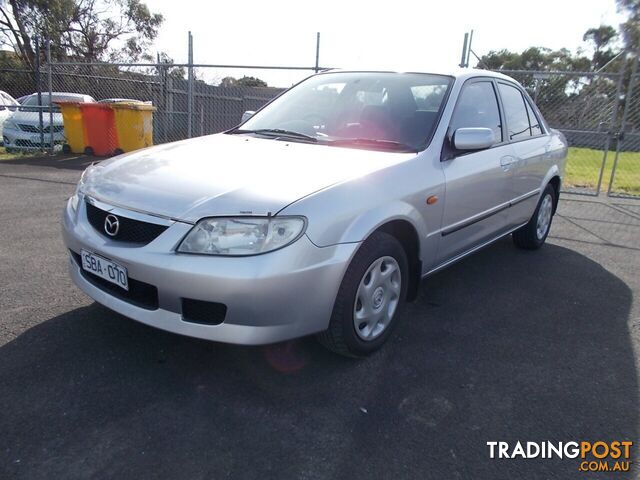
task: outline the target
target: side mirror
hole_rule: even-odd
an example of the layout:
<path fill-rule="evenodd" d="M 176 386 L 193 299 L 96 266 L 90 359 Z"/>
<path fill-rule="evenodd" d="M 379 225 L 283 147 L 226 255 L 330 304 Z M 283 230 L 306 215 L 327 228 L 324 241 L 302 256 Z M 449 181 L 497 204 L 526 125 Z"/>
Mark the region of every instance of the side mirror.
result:
<path fill-rule="evenodd" d="M 492 129 L 477 127 L 475 128 L 460 128 L 455 131 L 452 138 L 452 145 L 459 150 L 479 150 L 488 148 L 496 143 L 495 133 Z"/>
<path fill-rule="evenodd" d="M 241 123 L 243 123 L 252 117 L 255 113 L 255 111 L 246 111 L 242 114 Z"/>

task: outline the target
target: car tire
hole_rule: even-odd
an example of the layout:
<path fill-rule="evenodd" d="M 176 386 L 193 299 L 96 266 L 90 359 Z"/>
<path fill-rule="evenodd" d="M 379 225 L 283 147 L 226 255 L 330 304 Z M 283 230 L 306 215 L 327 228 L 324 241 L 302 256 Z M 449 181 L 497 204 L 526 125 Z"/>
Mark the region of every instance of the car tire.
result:
<path fill-rule="evenodd" d="M 362 357 L 370 354 L 379 349 L 389 338 L 405 303 L 409 278 L 408 260 L 404 249 L 397 239 L 391 235 L 383 232 L 374 232 L 360 247 L 347 269 L 340 286 L 334 305 L 328 329 L 317 336 L 320 343 L 333 352 L 350 357 Z"/>
<path fill-rule="evenodd" d="M 529 250 L 535 250 L 540 248 L 545 242 L 550 230 L 555 208 L 557 203 L 556 192 L 552 185 L 547 185 L 541 196 L 535 211 L 528 223 L 519 229 L 512 233 L 512 237 L 516 247 Z"/>

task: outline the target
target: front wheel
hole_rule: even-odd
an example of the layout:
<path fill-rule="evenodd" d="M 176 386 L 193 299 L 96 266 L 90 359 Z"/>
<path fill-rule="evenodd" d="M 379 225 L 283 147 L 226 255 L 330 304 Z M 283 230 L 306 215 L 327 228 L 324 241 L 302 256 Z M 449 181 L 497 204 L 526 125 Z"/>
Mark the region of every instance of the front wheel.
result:
<path fill-rule="evenodd" d="M 408 279 L 408 260 L 402 245 L 392 236 L 383 232 L 377 232 L 364 242 L 354 257 L 345 274 L 336 298 L 328 330 L 319 334 L 317 339 L 327 348 L 335 352 L 346 356 L 357 357 L 368 355 L 381 347 L 389 337 L 406 298 Z"/>
<path fill-rule="evenodd" d="M 532 250 L 539 249 L 544 243 L 549 233 L 557 200 L 555 190 L 552 185 L 547 185 L 539 201 L 535 211 L 528 223 L 513 233 L 513 240 L 515 245 L 520 248 Z"/>

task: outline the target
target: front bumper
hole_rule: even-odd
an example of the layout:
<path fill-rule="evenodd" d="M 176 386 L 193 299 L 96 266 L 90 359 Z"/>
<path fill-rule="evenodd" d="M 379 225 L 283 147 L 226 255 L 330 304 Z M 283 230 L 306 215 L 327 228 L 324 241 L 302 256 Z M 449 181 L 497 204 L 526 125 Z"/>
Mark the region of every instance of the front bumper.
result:
<path fill-rule="evenodd" d="M 2 138 L 4 143 L 4 147 L 19 150 L 29 151 L 30 150 L 37 150 L 50 147 L 51 134 L 48 132 L 44 132 L 44 143 L 41 142 L 41 138 L 39 133 L 35 133 L 25 132 L 19 129 L 9 128 L 5 127 L 2 132 Z M 61 146 L 65 140 L 64 131 L 60 132 L 54 132 L 53 136 L 54 146 Z"/>
<path fill-rule="evenodd" d="M 215 257 L 203 255 L 176 254 L 175 248 L 190 229 L 190 224 L 175 222 L 154 240 L 145 246 L 137 247 L 131 244 L 111 240 L 96 231 L 87 221 L 85 203 L 81 200 L 76 213 L 67 202 L 63 220 L 63 235 L 66 246 L 73 252 L 78 253 L 84 249 L 106 257 L 126 267 L 130 278 L 153 285 L 158 289 L 158 308 L 153 310 L 142 308 L 115 296 L 86 279 L 75 259 L 70 254 L 69 265 L 71 276 L 76 285 L 94 300 L 123 315 L 151 326 L 183 335 L 235 344 L 254 345 L 272 343 L 319 332 L 327 328 L 336 295 L 346 268 L 358 245 L 354 243 L 318 248 L 305 235 L 288 247 L 266 254 L 248 257 Z M 227 306 L 225 320 L 217 325 L 207 325 L 185 321 L 182 314 L 182 302 L 184 298 L 221 303 Z"/>

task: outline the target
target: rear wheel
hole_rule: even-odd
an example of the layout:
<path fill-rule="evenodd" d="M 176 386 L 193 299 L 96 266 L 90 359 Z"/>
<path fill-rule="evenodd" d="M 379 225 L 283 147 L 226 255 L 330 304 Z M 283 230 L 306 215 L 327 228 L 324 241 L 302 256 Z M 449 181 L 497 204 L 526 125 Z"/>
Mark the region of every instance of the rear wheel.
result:
<path fill-rule="evenodd" d="M 541 197 L 534 213 L 528 223 L 513 233 L 513 240 L 515 245 L 520 248 L 533 250 L 541 247 L 544 243 L 549 233 L 557 200 L 555 190 L 552 185 L 547 185 Z"/>
<path fill-rule="evenodd" d="M 406 254 L 400 243 L 391 235 L 381 232 L 377 232 L 364 242 L 354 257 L 346 272 L 337 295 L 328 330 L 318 335 L 319 341 L 327 348 L 342 355 L 356 357 L 368 355 L 381 347 L 391 334 L 401 308 L 405 302 L 408 282 L 408 262 Z"/>

